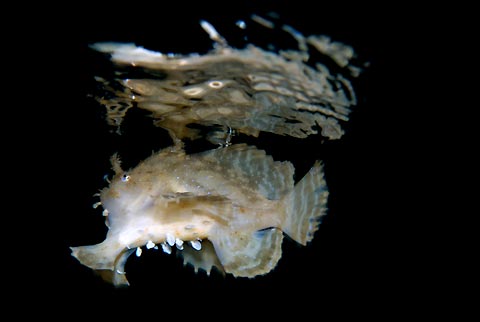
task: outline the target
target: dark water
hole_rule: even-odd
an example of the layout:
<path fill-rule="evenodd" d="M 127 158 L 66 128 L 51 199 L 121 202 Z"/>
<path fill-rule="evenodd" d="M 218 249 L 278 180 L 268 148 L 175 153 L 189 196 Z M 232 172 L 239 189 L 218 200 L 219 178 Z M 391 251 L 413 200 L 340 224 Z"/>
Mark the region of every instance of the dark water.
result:
<path fill-rule="evenodd" d="M 216 316 L 218 307 L 231 307 L 241 312 L 256 309 L 262 312 L 297 311 L 312 311 L 321 316 L 320 311 L 344 306 L 345 310 L 373 309 L 378 302 L 388 304 L 389 300 L 381 295 L 391 293 L 397 286 L 399 277 L 392 270 L 392 251 L 388 236 L 394 229 L 387 218 L 394 212 L 388 200 L 391 192 L 384 184 L 395 178 L 395 170 L 390 164 L 392 142 L 383 135 L 391 123 L 385 91 L 388 87 L 381 78 L 383 59 L 382 36 L 377 29 L 362 24 L 368 17 L 348 11 L 323 14 L 297 2 L 281 2 L 272 6 L 247 3 L 236 10 L 205 7 L 187 12 L 180 6 L 159 14 L 158 20 L 139 18 L 141 10 L 137 8 L 132 14 L 125 7 L 125 15 L 136 15 L 135 23 L 119 15 L 115 19 L 92 13 L 86 16 L 84 23 L 67 38 L 59 37 L 57 56 L 58 82 L 62 90 L 55 105 L 57 118 L 55 131 L 45 125 L 49 141 L 56 150 L 48 157 L 50 166 L 54 169 L 55 191 L 50 212 L 51 223 L 47 239 L 49 246 L 42 258 L 43 279 L 27 279 L 29 288 L 51 290 L 51 300 L 61 298 L 79 302 L 84 310 L 91 305 L 120 306 L 129 305 L 127 312 L 144 312 L 173 309 L 180 315 L 195 316 L 188 308 L 196 309 L 200 317 Z M 243 37 L 234 37 L 239 31 L 234 22 L 253 13 L 264 14 L 270 11 L 277 12 L 283 22 L 306 34 L 325 34 L 354 47 L 359 56 L 372 64 L 355 86 L 359 103 L 353 110 L 350 121 L 345 126 L 346 133 L 340 140 L 326 141 L 314 136 L 303 139 L 263 134 L 258 139 L 241 135 L 233 140 L 255 144 L 278 160 L 291 160 L 300 179 L 317 158 L 324 161 L 326 179 L 330 192 L 328 213 L 308 247 L 302 247 L 287 239 L 283 242 L 283 254 L 276 268 L 270 274 L 252 279 L 236 279 L 228 275 L 224 278 L 214 272 L 209 278 L 204 273 L 195 274 L 190 267 L 183 267 L 181 259 L 158 252 L 148 251 L 139 258 L 131 256 L 125 268 L 131 285 L 128 289 L 115 289 L 101 280 L 70 256 L 68 247 L 98 243 L 104 239 L 106 231 L 100 211 L 91 207 L 96 200 L 92 195 L 105 186 L 104 175 L 110 173 L 109 157 L 119 151 L 126 165 L 134 165 L 155 150 L 169 145 L 171 141 L 164 130 L 154 127 L 142 111 L 133 112 L 125 121 L 123 136 L 116 135 L 106 123 L 103 108 L 88 95 L 96 90 L 93 77 L 108 70 L 103 61 L 87 45 L 100 41 L 132 42 L 153 50 L 185 53 L 210 50 L 211 41 L 198 24 L 199 19 L 209 20 L 232 46 L 242 46 Z M 270 36 L 254 33 L 249 36 L 249 42 L 268 45 Z M 208 144 L 201 141 L 188 146 L 192 151 L 206 149 Z M 226 318 L 230 319 L 236 313 L 230 313 Z"/>

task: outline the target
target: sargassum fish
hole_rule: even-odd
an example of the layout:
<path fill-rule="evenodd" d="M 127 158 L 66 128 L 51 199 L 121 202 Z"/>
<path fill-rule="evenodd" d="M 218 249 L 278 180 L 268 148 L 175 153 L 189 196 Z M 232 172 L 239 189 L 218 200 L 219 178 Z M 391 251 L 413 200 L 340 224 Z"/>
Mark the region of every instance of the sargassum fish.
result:
<path fill-rule="evenodd" d="M 129 285 L 124 269 L 128 257 L 135 251 L 140 256 L 142 246 L 160 248 L 169 254 L 174 247 L 183 256 L 184 262 L 194 266 L 195 271 L 204 270 L 209 274 L 213 266 L 222 273 L 229 273 L 236 277 L 253 277 L 265 274 L 275 268 L 281 256 L 284 233 L 303 246 L 311 241 L 322 217 L 327 213 L 328 188 L 324 179 L 322 162 L 317 161 L 303 178 L 295 185 L 294 178 L 294 166 L 288 161 L 276 161 L 263 150 L 244 144 L 235 144 L 231 146 L 188 155 L 181 145 L 166 148 L 154 154 L 129 171 L 122 170 L 118 156 L 112 156 L 112 167 L 115 172 L 109 186 L 100 191 L 100 203 L 104 208 L 108 230 L 105 241 L 95 245 L 71 247 L 72 255 L 84 265 L 100 273 L 103 278 L 117 286 Z"/>

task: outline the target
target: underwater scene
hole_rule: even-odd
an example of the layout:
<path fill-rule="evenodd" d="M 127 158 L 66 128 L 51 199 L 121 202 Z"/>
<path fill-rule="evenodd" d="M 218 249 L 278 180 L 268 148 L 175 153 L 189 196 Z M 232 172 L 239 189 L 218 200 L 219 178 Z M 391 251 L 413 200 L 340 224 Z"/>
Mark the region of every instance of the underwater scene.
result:
<path fill-rule="evenodd" d="M 296 303 L 309 292 L 317 293 L 318 301 L 344 301 L 359 296 L 378 267 L 378 255 L 373 246 L 371 213 L 375 207 L 376 171 L 385 167 L 376 156 L 384 146 L 379 128 L 383 126 L 379 97 L 381 80 L 377 79 L 379 37 L 368 28 L 348 21 L 349 17 L 324 19 L 287 1 L 261 5 L 248 2 L 237 10 L 212 11 L 205 9 L 182 14 L 173 12 L 157 22 L 137 26 L 102 24 L 99 16 L 89 26 L 77 32 L 71 46 L 75 50 L 76 72 L 72 76 L 77 87 L 65 114 L 71 122 L 65 131 L 83 133 L 66 147 L 65 160 L 71 159 L 75 168 L 76 183 L 66 182 L 61 205 L 68 205 L 68 215 L 62 221 L 60 292 L 81 301 L 105 297 L 128 301 L 155 294 L 174 303 L 221 301 L 248 293 L 255 306 L 266 297 L 284 304 L 289 296 Z"/>

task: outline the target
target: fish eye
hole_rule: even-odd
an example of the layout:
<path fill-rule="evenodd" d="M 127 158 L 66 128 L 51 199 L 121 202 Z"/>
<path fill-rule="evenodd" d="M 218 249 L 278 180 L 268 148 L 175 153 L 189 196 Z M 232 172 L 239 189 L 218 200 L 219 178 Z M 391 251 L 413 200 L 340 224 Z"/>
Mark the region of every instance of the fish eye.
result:
<path fill-rule="evenodd" d="M 130 180 L 131 178 L 129 175 L 125 174 L 124 174 L 121 179 L 123 182 L 126 182 Z"/>
<path fill-rule="evenodd" d="M 208 85 L 212 88 L 221 88 L 223 85 L 224 84 L 220 81 L 211 81 Z"/>

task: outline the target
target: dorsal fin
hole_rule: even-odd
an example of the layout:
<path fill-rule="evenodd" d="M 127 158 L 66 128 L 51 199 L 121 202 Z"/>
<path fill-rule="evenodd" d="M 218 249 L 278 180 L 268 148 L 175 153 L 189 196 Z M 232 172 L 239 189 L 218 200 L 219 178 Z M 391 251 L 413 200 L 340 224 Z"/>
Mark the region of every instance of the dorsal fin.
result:
<path fill-rule="evenodd" d="M 248 232 L 243 233 L 237 232 L 222 233 L 210 238 L 215 249 L 217 255 L 226 273 L 230 273 L 237 277 L 250 277 L 250 278 L 270 272 L 276 265 L 281 256 L 282 248 L 283 233 L 279 230 L 275 228 L 263 230 L 252 233 Z"/>
<path fill-rule="evenodd" d="M 257 190 L 268 199 L 273 200 L 278 200 L 292 189 L 294 184 L 293 178 L 294 168 L 292 164 L 288 161 L 282 162 L 273 160 L 272 156 L 266 155 L 265 151 L 257 149 L 255 146 L 251 146 L 244 144 L 238 144 L 227 147 L 215 149 L 215 150 L 204 152 L 202 157 L 227 169 L 225 170 L 234 169 L 242 173 L 247 180 L 249 185 Z"/>

